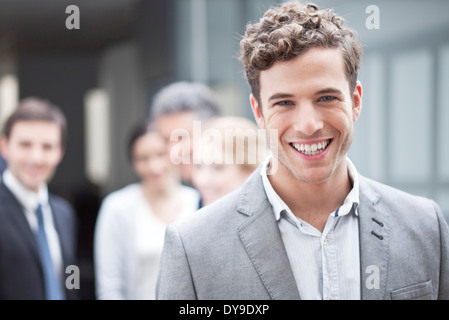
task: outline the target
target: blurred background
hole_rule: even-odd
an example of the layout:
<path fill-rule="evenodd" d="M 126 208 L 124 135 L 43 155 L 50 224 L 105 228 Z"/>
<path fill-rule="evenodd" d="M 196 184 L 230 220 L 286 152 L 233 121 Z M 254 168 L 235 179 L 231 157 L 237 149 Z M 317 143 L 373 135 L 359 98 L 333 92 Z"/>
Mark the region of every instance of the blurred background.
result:
<path fill-rule="evenodd" d="M 164 85 L 179 80 L 198 81 L 209 85 L 217 95 L 223 107 L 223 114 L 252 117 L 248 98 L 249 91 L 238 56 L 239 40 L 248 22 L 257 20 L 274 2 L 264 0 L 0 0 L 0 125 L 23 97 L 34 96 L 44 98 L 61 107 L 68 119 L 69 135 L 66 155 L 50 185 L 50 190 L 70 201 L 77 211 L 80 220 L 79 261 L 81 276 L 81 295 L 83 299 L 94 299 L 94 281 L 92 261 L 93 228 L 101 200 L 106 194 L 137 180 L 126 155 L 126 143 L 130 128 L 148 114 L 152 96 Z M 361 174 L 413 193 L 432 198 L 438 202 L 449 221 L 449 74 L 449 1 L 439 0 L 351 0 L 325 1 L 315 0 L 320 8 L 329 7 L 344 17 L 349 25 L 358 31 L 358 36 L 364 47 L 360 77 L 363 88 L 363 111 L 356 125 L 355 139 L 349 155 Z M 67 29 L 66 21 L 72 14 L 65 11 L 69 5 L 79 6 L 80 29 Z"/>

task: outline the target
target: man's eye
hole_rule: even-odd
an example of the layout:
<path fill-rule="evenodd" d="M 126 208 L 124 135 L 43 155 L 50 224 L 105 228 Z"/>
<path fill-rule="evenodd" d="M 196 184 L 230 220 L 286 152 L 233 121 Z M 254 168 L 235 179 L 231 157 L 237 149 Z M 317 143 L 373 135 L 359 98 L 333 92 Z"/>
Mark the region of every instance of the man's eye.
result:
<path fill-rule="evenodd" d="M 54 146 L 49 144 L 45 144 L 44 146 L 43 144 L 43 149 L 48 151 L 49 150 L 55 149 L 54 148 Z"/>
<path fill-rule="evenodd" d="M 284 106 L 292 105 L 293 103 L 292 101 L 286 100 L 282 100 L 284 101 L 279 101 L 275 103 L 275 105 L 279 105 Z"/>
<path fill-rule="evenodd" d="M 31 147 L 31 143 L 26 141 L 22 141 L 19 143 L 20 147 L 25 148 L 29 148 Z"/>
<path fill-rule="evenodd" d="M 319 101 L 331 101 L 336 99 L 336 97 L 332 96 L 324 96 L 320 98 Z"/>

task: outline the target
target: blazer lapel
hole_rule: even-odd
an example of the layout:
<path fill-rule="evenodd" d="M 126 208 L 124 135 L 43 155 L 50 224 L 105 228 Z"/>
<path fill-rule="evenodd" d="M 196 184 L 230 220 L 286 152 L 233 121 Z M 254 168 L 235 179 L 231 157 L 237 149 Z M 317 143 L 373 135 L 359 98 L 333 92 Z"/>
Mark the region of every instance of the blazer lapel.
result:
<path fill-rule="evenodd" d="M 360 176 L 360 195 L 359 218 L 360 249 L 361 269 L 361 295 L 363 300 L 382 300 L 385 298 L 387 274 L 388 262 L 390 231 L 389 227 L 388 214 L 379 204 L 380 198 L 379 194 L 372 189 L 366 178 Z"/>
<path fill-rule="evenodd" d="M 17 233 L 21 235 L 21 239 L 22 239 L 26 246 L 31 252 L 36 261 L 39 266 L 41 265 L 40 258 L 36 241 L 34 234 L 24 214 L 23 209 L 19 203 L 9 189 L 2 183 L 0 183 L 0 192 L 1 200 L 4 205 L 5 211 L 5 215 L 10 221 L 12 227 L 16 229 Z"/>
<path fill-rule="evenodd" d="M 59 242 L 61 247 L 61 251 L 63 262 L 64 269 L 66 266 L 67 259 L 66 255 L 67 251 L 69 248 L 69 243 L 67 243 L 68 240 L 66 236 L 66 232 L 64 232 L 64 222 L 62 219 L 61 214 L 58 214 L 58 208 L 52 200 L 51 196 L 50 195 L 49 202 L 51 208 L 54 225 L 54 226 L 59 238 Z"/>
<path fill-rule="evenodd" d="M 300 299 L 296 284 L 282 239 L 271 206 L 267 200 L 260 175 L 260 170 L 256 171 L 243 187 L 238 208 L 239 212 L 249 217 L 238 228 L 238 233 L 252 262 L 267 290 L 273 299 Z M 360 176 L 359 230 L 360 238 L 361 298 L 365 300 L 385 299 L 388 262 L 390 232 L 389 225 L 388 212 L 379 205 L 380 196 L 369 184 L 366 178 Z"/>
<path fill-rule="evenodd" d="M 300 299 L 295 280 L 274 214 L 265 194 L 260 173 L 260 169 L 256 171 L 242 188 L 241 198 L 238 207 L 239 212 L 248 216 L 248 219 L 243 222 L 238 228 L 238 233 L 253 264 L 261 279 L 272 299 Z"/>

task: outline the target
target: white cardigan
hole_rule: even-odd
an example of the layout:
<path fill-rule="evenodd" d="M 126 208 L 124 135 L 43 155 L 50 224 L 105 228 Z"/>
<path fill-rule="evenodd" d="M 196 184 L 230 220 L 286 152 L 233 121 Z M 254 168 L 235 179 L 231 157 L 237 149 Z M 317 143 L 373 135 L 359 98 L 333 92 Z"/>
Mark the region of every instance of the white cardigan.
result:
<path fill-rule="evenodd" d="M 127 299 L 125 300 L 155 299 L 155 289 L 161 252 L 163 247 L 166 224 L 153 214 L 151 208 L 144 199 L 140 185 L 136 183 L 127 186 L 108 195 L 102 203 L 97 219 L 94 238 L 94 254 L 96 295 L 99 300 Z M 182 186 L 182 193 L 183 211 L 180 218 L 193 213 L 198 209 L 199 195 L 197 191 L 190 187 Z"/>

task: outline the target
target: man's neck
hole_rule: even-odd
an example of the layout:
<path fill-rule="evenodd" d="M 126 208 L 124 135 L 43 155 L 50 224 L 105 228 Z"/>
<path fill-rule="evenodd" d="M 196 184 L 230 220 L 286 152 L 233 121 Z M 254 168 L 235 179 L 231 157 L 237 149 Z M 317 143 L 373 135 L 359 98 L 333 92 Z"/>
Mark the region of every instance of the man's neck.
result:
<path fill-rule="evenodd" d="M 322 232 L 330 214 L 341 206 L 352 187 L 352 183 L 349 177 L 347 163 L 338 168 L 330 178 L 323 182 L 314 184 L 300 181 L 290 174 L 285 174 L 279 175 L 278 173 L 269 177 L 270 182 L 276 192 L 288 206 L 294 215 L 310 224 Z"/>

